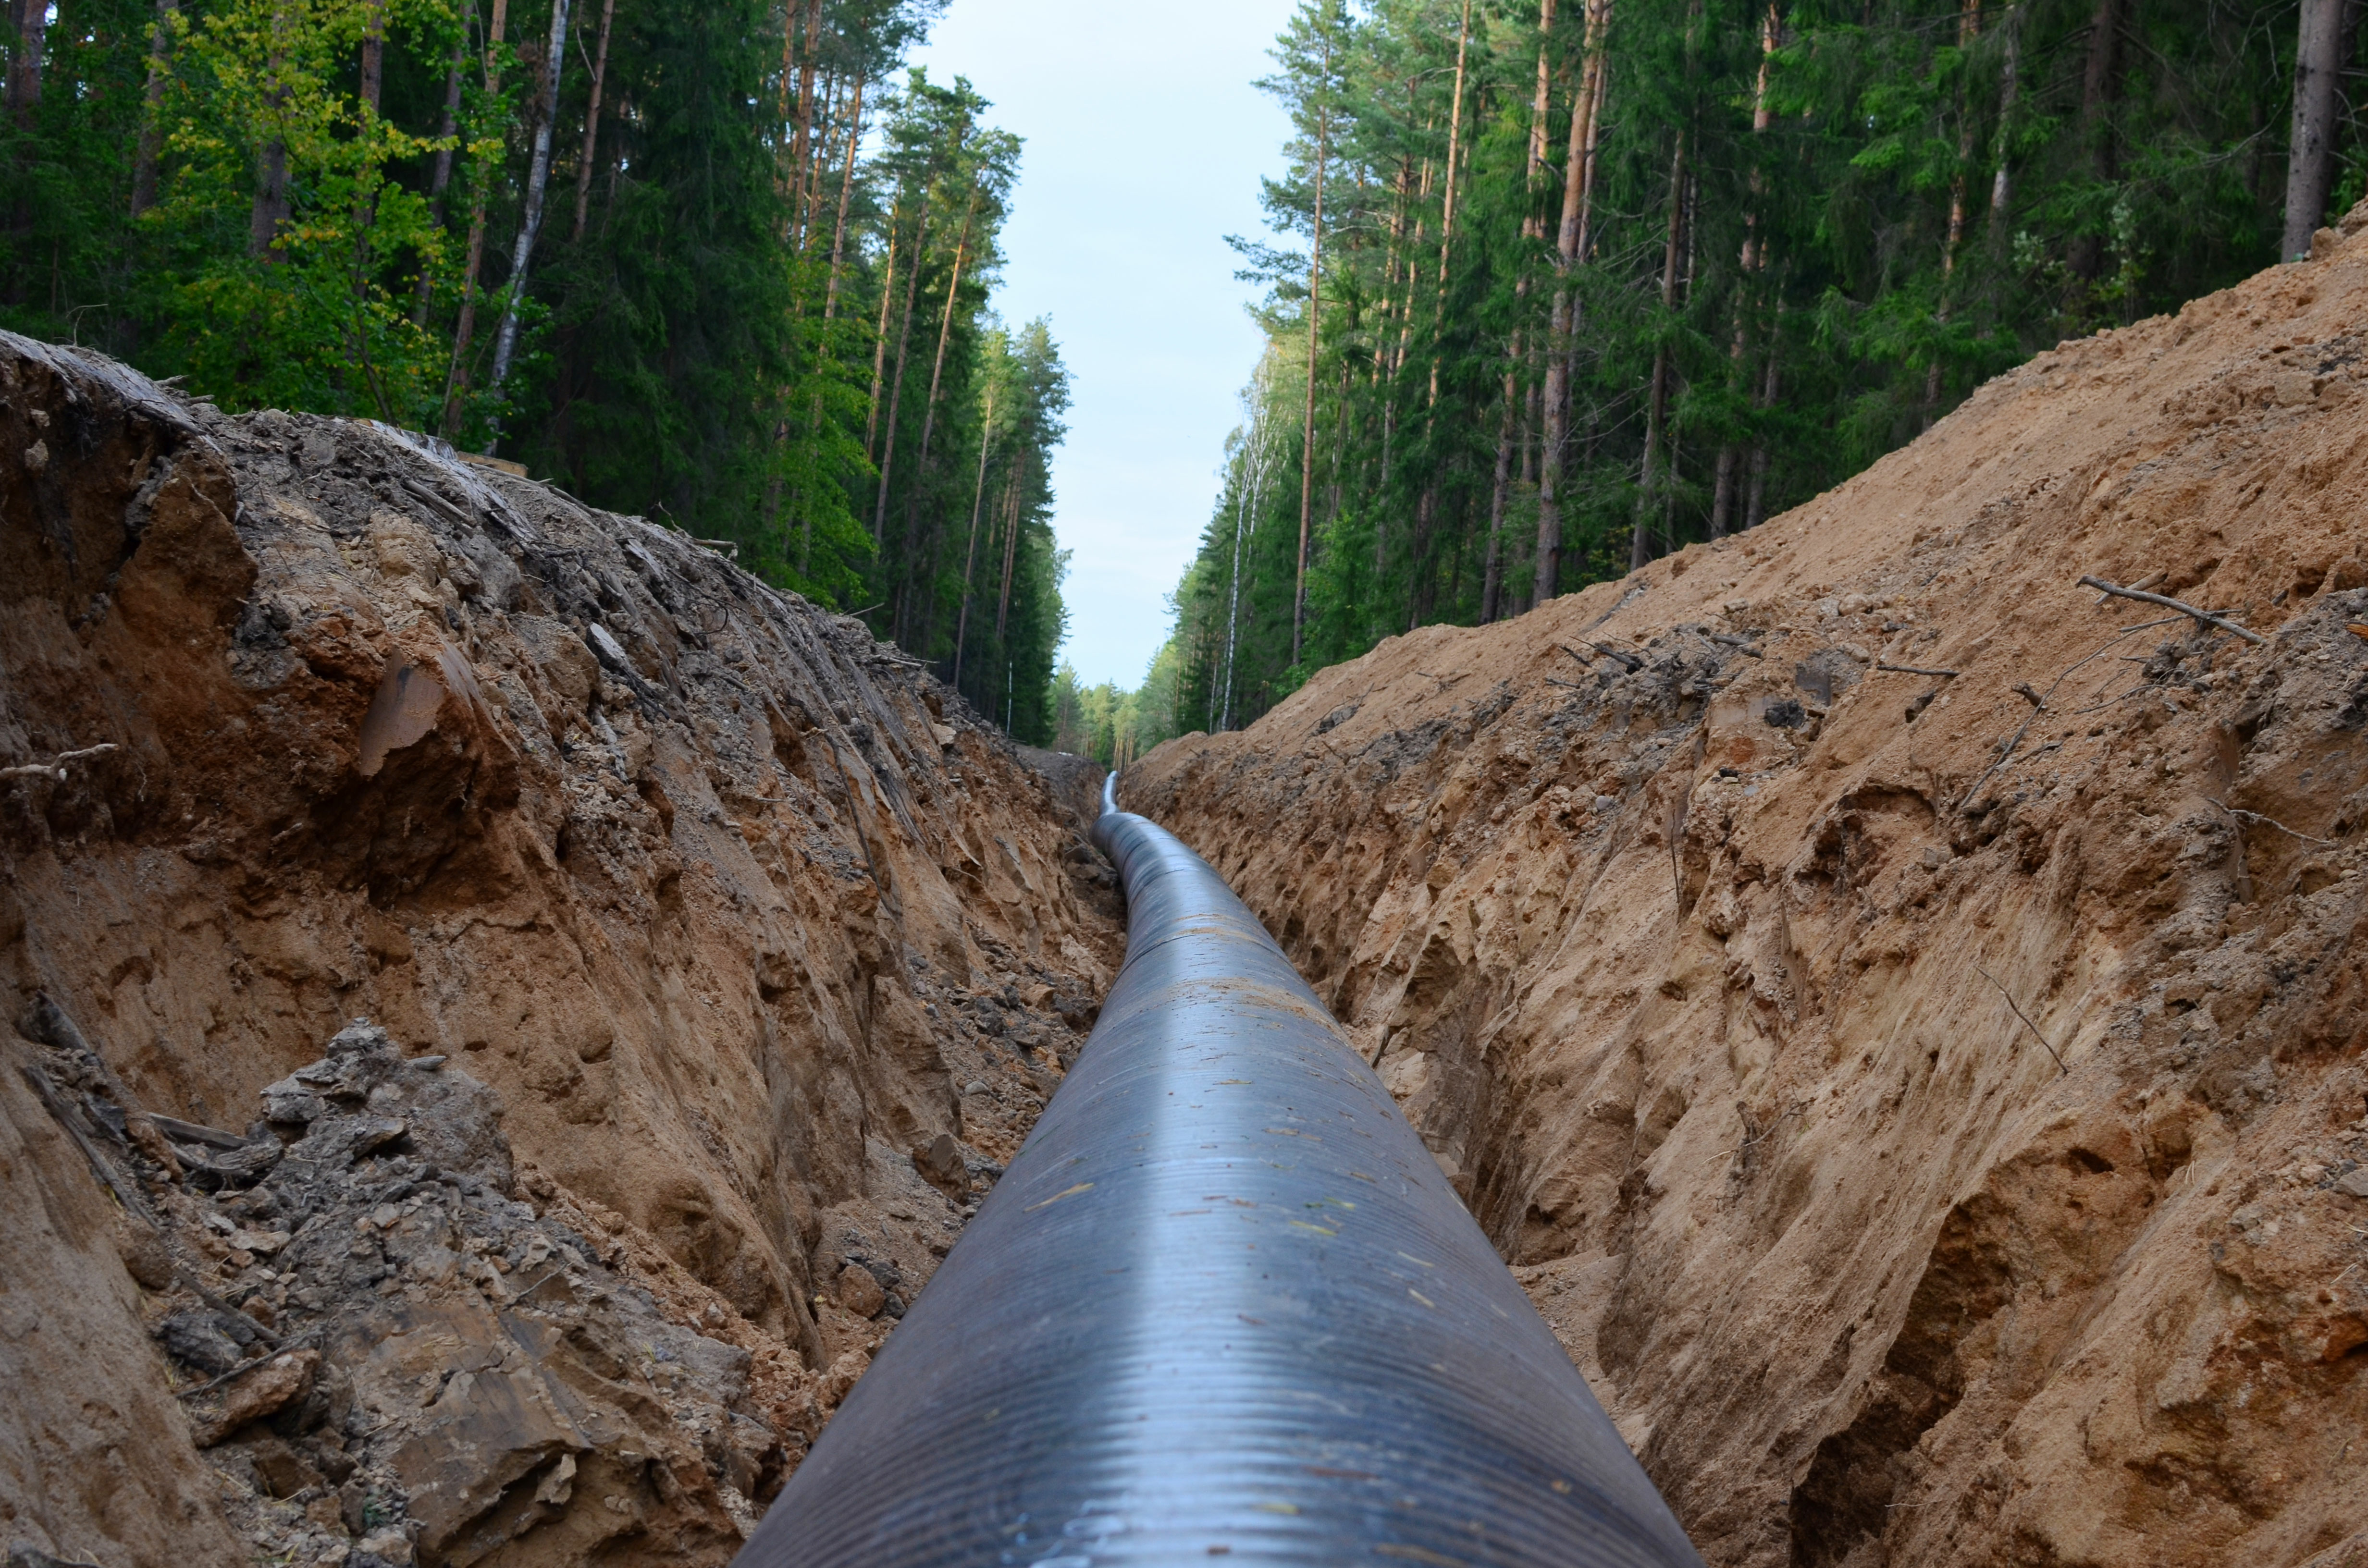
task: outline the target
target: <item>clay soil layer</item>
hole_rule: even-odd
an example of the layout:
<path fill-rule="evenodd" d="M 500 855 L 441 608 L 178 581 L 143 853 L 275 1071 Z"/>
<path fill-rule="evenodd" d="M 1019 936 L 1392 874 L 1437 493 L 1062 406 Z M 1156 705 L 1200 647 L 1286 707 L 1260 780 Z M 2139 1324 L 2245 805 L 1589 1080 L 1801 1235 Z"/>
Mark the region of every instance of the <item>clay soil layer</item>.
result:
<path fill-rule="evenodd" d="M 1171 742 L 1126 776 L 1125 803 L 1170 825 L 1229 877 L 1359 1038 L 1713 1564 L 1818 1568 L 2368 1563 L 2368 982 L 2361 942 L 2368 789 L 2368 210 L 2319 235 L 2313 257 L 2159 318 L 2040 355 L 1860 477 L 1742 537 L 1696 546 L 1493 628 L 1419 631 L 1323 673 L 1247 732 Z M 2079 585 L 2088 575 L 2220 612 L 2259 641 Z"/>

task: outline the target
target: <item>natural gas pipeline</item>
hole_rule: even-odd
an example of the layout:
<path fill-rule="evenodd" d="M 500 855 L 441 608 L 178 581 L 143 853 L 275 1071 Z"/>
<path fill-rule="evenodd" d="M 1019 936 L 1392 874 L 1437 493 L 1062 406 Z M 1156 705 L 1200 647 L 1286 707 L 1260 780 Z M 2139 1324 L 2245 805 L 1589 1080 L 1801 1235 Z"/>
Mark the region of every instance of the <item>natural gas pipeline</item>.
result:
<path fill-rule="evenodd" d="M 1699 1564 L 1677 1522 L 1385 1089 L 1270 937 L 1207 863 L 1151 821 L 1117 810 L 1113 777 L 1093 836 L 1119 869 L 1128 907 L 1127 957 L 1087 1046 L 1013 1165 L 738 1558 L 744 1568 L 1105 1567 L 1111 1564 L 1391 1562 L 1510 1568 Z"/>

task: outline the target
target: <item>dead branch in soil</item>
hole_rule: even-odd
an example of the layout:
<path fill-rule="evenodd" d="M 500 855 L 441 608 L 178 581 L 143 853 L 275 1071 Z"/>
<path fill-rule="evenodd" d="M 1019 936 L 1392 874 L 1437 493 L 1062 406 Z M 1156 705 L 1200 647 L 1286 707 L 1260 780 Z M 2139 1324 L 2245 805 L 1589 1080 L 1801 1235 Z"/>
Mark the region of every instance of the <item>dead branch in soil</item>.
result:
<path fill-rule="evenodd" d="M 1961 813 L 1988 780 L 2005 767 L 2038 716 L 2050 710 L 2045 705 L 2064 681 L 2089 663 L 2100 657 L 2121 640 L 2140 631 L 2171 623 L 2182 618 L 2174 616 L 2122 628 L 2093 650 L 2058 674 L 2044 695 L 2036 692 L 2028 682 L 2018 683 L 2013 689 L 2033 704 L 2033 712 L 2009 740 L 1996 761 L 1974 783 L 1951 809 L 1950 815 Z M 2078 713 L 2094 711 L 2094 707 L 2074 710 Z"/>
<path fill-rule="evenodd" d="M 1923 676 L 1937 677 L 1955 677 L 1963 674 L 1959 670 L 1943 668 L 1923 667 L 1895 664 L 1878 660 L 1873 667 L 1879 672 L 1902 673 Z"/>
<path fill-rule="evenodd" d="M 45 763 L 20 765 L 0 767 L 0 778 L 29 777 L 52 777 L 63 782 L 68 776 L 64 765 L 82 761 L 120 750 L 116 743 L 103 743 L 89 747 L 60 753 Z"/>
<path fill-rule="evenodd" d="M 2091 575 L 2083 574 L 2078 581 L 2080 585 L 2096 588 L 2107 596 L 2123 597 L 2172 609 L 2257 645 L 2266 645 L 2267 639 L 2220 616 L 2169 597 L 2111 584 Z"/>
<path fill-rule="evenodd" d="M 2304 842 L 2328 847 L 2340 847 L 2334 841 L 2317 837 L 2299 832 L 2267 815 L 2243 809 L 2231 807 L 2223 801 L 2207 796 L 2211 803 L 2233 818 L 2267 826 Z"/>
<path fill-rule="evenodd" d="M 2068 1073 L 2068 1069 L 2060 1054 L 2023 1010 L 2011 994 L 1996 977 L 1976 962 L 1975 966 L 1979 973 L 1998 990 L 2017 1017 L 2040 1042 L 2058 1066 L 2060 1074 Z"/>

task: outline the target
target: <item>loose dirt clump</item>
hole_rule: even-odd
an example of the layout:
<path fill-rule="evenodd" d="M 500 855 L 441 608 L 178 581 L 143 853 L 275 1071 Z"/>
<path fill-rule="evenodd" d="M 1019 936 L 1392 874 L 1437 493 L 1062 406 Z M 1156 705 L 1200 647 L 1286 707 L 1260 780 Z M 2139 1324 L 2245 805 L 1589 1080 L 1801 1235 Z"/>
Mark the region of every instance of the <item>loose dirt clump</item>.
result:
<path fill-rule="evenodd" d="M 2368 1491 L 2356 1450 L 2368 1412 L 2368 208 L 2320 235 L 2313 257 L 2160 318 L 2040 355 L 1861 477 L 1743 537 L 1698 546 L 1495 628 L 1423 630 L 1326 672 L 1247 733 L 1171 742 L 1127 776 L 1125 801 L 1172 826 L 1233 881 L 1356 1034 L 1713 1563 L 1828 1565 L 2348 1563 L 2368 1560 Z M 2101 594 L 2085 576 L 2217 613 L 2248 637 L 2159 604 Z"/>
<path fill-rule="evenodd" d="M 528 1564 L 611 1557 L 722 1564 L 933 1271 L 1080 1047 L 1122 940 L 1111 875 L 1085 843 L 1076 761 L 1036 765 L 861 624 L 768 588 L 699 542 L 371 424 L 264 412 L 233 420 L 95 356 L 0 335 L 0 976 L 10 994 L 0 1085 L 0 1535 L 15 1562 Z"/>

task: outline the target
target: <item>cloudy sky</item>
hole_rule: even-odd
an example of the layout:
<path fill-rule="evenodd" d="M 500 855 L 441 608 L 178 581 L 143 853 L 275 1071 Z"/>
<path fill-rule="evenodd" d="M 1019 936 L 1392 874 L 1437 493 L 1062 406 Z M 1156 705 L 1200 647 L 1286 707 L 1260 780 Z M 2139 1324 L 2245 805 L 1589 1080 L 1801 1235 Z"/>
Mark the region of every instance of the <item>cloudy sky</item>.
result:
<path fill-rule="evenodd" d="M 1089 683 L 1137 684 L 1169 626 L 1166 605 L 1213 505 L 1224 440 L 1239 417 L 1238 394 L 1258 356 L 1258 334 L 1243 311 L 1255 290 L 1231 277 L 1237 263 L 1223 236 L 1265 233 L 1257 201 L 1259 175 L 1278 168 L 1288 121 L 1250 83 L 1271 68 L 1265 51 L 1290 12 L 1289 0 L 1204 0 L 1193 6 L 1154 6 L 1140 0 L 955 0 L 916 60 L 939 81 L 963 74 L 994 104 L 993 121 L 1027 139 L 996 306 L 1011 323 L 1046 314 L 1076 382 L 1069 437 L 1054 463 L 1055 532 L 1075 556 L 1065 591 L 1072 628 L 1063 653 Z"/>

